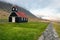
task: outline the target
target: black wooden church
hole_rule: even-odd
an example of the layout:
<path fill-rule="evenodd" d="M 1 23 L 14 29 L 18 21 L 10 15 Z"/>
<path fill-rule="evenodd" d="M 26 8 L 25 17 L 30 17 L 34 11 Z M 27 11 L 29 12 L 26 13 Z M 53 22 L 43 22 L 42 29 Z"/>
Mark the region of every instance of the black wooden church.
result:
<path fill-rule="evenodd" d="M 16 6 L 13 6 L 12 8 L 12 12 L 9 17 L 9 22 L 19 22 L 17 23 L 24 22 L 28 22 L 28 18 L 26 14 L 23 12 L 19 12 Z"/>

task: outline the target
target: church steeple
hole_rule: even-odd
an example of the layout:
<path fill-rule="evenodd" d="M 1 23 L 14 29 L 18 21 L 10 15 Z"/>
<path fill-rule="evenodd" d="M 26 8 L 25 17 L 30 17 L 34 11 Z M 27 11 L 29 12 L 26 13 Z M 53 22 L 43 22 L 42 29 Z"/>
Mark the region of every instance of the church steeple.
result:
<path fill-rule="evenodd" d="M 17 6 L 13 6 L 12 8 L 12 12 L 17 12 L 18 11 Z"/>

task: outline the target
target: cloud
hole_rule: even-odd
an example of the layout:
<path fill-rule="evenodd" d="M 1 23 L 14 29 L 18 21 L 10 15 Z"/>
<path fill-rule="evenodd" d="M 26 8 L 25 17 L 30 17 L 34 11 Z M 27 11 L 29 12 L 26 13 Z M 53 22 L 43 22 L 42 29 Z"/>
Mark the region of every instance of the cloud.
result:
<path fill-rule="evenodd" d="M 45 6 L 43 4 L 44 8 L 41 9 L 41 8 L 40 9 L 37 9 L 35 10 L 35 9 L 33 9 L 30 11 L 35 14 L 34 15 L 38 16 L 38 17 L 42 15 L 44 19 L 51 19 L 52 20 L 53 19 L 53 20 L 60 20 L 60 16 L 59 15 L 60 15 L 60 0 L 50 0 L 50 2 L 48 3 L 48 5 L 45 4 Z M 47 2 L 47 1 L 46 1 Z M 44 3 L 45 3 L 45 2 Z M 45 7 L 46 6 L 46 7 Z"/>
<path fill-rule="evenodd" d="M 49 5 L 49 0 L 3 0 L 1 1 L 10 2 L 8 3 L 16 4 L 25 8 L 29 10 L 32 9 L 36 9 L 43 8 Z"/>
<path fill-rule="evenodd" d="M 8 3 L 16 4 L 20 6 L 26 7 L 28 9 L 38 9 L 41 8 L 39 9 L 47 7 L 54 8 L 60 8 L 60 0 L 0 0 L 1 1 L 10 2 Z"/>
<path fill-rule="evenodd" d="M 59 17 L 60 13 L 56 13 L 56 10 L 52 9 L 51 9 L 47 7 L 48 8 L 40 9 L 34 10 L 36 9 L 32 10 L 29 11 L 31 12 L 38 17 L 42 17 L 44 19 L 50 19 L 53 20 L 51 19 L 56 20 L 60 20 L 60 15 Z"/>
<path fill-rule="evenodd" d="M 0 0 L 1 1 L 5 1 L 10 3 L 15 4 L 17 5 L 25 8 L 31 12 L 32 12 L 32 14 L 36 15 L 38 17 L 43 16 L 43 18 L 48 19 L 55 19 L 60 20 L 60 0 Z"/>

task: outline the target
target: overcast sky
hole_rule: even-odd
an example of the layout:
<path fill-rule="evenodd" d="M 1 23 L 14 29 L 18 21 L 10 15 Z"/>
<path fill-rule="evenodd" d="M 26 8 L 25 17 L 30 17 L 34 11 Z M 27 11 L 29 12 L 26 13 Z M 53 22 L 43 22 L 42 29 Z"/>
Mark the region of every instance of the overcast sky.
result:
<path fill-rule="evenodd" d="M 39 17 L 39 16 L 43 16 L 44 19 L 53 19 L 60 20 L 60 0 L 0 0 L 1 1 L 9 2 L 10 3 L 15 4 L 24 8 L 28 10 L 34 14 L 35 15 Z"/>

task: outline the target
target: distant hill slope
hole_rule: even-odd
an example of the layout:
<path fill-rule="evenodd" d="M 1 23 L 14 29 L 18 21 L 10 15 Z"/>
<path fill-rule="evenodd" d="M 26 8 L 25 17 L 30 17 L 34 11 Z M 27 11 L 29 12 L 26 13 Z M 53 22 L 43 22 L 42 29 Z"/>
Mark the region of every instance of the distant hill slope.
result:
<path fill-rule="evenodd" d="M 5 19 L 8 19 L 9 16 L 10 15 L 9 12 L 6 12 L 6 11 L 0 9 L 0 21 L 3 20 L 3 23 Z M 36 22 L 36 21 L 40 21 L 40 19 L 35 17 L 30 17 L 30 16 L 28 16 L 29 21 Z M 4 20 L 3 19 L 4 19 Z M 7 21 L 8 21 L 8 20 Z"/>
<path fill-rule="evenodd" d="M 0 1 L 0 9 L 1 9 L 10 13 L 11 12 L 12 4 Z M 35 16 L 27 10 L 21 7 L 17 7 L 20 8 L 17 10 L 24 12 L 29 16 L 32 17 L 37 17 Z"/>
<path fill-rule="evenodd" d="M 0 19 L 8 19 L 9 16 L 11 12 L 12 4 L 7 3 L 5 2 L 1 2 L 0 0 Z M 17 7 L 20 8 L 17 10 L 24 12 L 25 12 L 28 17 L 29 21 L 39 21 L 41 20 L 27 10 L 21 7 Z"/>
<path fill-rule="evenodd" d="M 0 9 L 0 19 L 8 19 L 9 15 L 9 13 Z"/>

